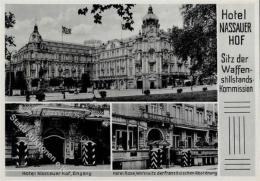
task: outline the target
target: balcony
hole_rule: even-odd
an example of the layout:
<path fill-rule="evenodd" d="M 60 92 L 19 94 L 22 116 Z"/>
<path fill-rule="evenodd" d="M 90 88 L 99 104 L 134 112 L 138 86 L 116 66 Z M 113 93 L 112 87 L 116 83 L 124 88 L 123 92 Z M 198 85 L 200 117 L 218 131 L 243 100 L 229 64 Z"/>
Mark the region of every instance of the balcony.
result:
<path fill-rule="evenodd" d="M 148 62 L 152 64 L 155 63 L 156 63 L 156 59 L 154 58 L 149 58 Z"/>
<path fill-rule="evenodd" d="M 168 116 L 156 114 L 145 112 L 144 112 L 142 116 L 144 116 L 142 117 L 151 121 L 160 122 L 165 122 L 170 123 L 171 118 Z"/>
<path fill-rule="evenodd" d="M 188 121 L 189 120 L 179 118 L 171 117 L 170 120 L 171 118 L 171 122 L 176 126 L 174 127 L 185 128 L 197 129 L 204 130 L 209 128 L 209 127 L 208 123 L 207 125 L 205 121 L 201 122 L 196 121 L 192 120 Z"/>

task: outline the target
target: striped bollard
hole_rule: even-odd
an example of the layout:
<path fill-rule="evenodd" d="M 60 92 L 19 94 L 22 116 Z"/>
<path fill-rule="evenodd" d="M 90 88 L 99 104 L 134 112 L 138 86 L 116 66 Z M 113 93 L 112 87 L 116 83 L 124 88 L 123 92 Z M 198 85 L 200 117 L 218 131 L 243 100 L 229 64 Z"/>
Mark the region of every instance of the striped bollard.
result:
<path fill-rule="evenodd" d="M 88 165 L 89 164 L 88 161 L 88 153 L 87 155 L 88 151 L 87 146 L 88 145 L 84 144 L 82 146 L 82 159 L 83 165 Z"/>
<path fill-rule="evenodd" d="M 190 151 L 188 151 L 187 154 L 187 161 L 188 159 L 187 163 L 190 168 L 192 165 L 192 156 Z"/>
<path fill-rule="evenodd" d="M 157 169 L 158 167 L 158 156 L 156 151 L 155 150 L 151 150 L 150 164 L 150 168 L 153 169 Z"/>
<path fill-rule="evenodd" d="M 188 165 L 188 157 L 187 152 L 182 152 L 182 162 L 181 166 L 183 167 L 187 167 Z"/>
<path fill-rule="evenodd" d="M 158 149 L 158 160 L 157 158 L 158 162 L 157 161 L 158 164 L 158 168 L 162 168 L 163 152 L 163 150 L 162 149 Z"/>
<path fill-rule="evenodd" d="M 96 144 L 92 141 L 88 141 L 84 142 L 82 150 L 82 157 L 83 165 L 88 166 L 95 166 L 96 164 Z"/>
<path fill-rule="evenodd" d="M 28 154 L 27 143 L 23 141 L 20 141 L 16 143 L 16 166 L 19 167 L 26 167 L 28 163 L 27 164 Z"/>

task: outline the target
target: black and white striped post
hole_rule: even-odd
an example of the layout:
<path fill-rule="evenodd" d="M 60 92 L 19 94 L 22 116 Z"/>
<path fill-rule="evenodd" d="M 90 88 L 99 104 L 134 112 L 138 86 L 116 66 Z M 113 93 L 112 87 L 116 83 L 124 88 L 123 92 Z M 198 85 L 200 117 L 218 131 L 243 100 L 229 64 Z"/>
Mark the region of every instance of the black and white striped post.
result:
<path fill-rule="evenodd" d="M 187 153 L 187 157 L 188 163 L 187 161 L 188 165 L 188 166 L 192 166 L 192 158 L 191 151 L 188 151 Z"/>
<path fill-rule="evenodd" d="M 151 152 L 149 153 L 150 157 L 150 168 L 153 169 L 158 169 L 162 168 L 162 164 L 163 150 L 160 148 L 155 148 L 149 151 Z"/>
<path fill-rule="evenodd" d="M 28 165 L 27 160 L 28 158 L 28 154 L 27 143 L 23 141 L 18 141 L 16 144 L 16 166 L 19 167 L 26 167 Z"/>
<path fill-rule="evenodd" d="M 157 161 L 158 163 L 157 157 L 158 159 L 157 151 L 155 150 L 150 150 L 150 168 L 155 169 L 157 169 L 158 165 L 158 164 Z"/>
<path fill-rule="evenodd" d="M 188 153 L 184 151 L 182 153 L 182 157 L 181 161 L 182 159 L 181 166 L 183 167 L 187 167 L 188 165 Z"/>
<path fill-rule="evenodd" d="M 82 150 L 82 159 L 83 165 L 88 166 L 95 166 L 96 164 L 96 143 L 95 143 L 92 141 L 87 141 L 83 143 Z"/>

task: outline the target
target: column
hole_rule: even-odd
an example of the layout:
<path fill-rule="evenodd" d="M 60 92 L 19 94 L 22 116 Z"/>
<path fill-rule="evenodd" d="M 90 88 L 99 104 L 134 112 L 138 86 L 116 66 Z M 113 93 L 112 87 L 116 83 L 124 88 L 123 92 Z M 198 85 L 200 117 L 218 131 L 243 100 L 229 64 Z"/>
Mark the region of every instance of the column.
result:
<path fill-rule="evenodd" d="M 212 123 L 216 122 L 215 121 L 215 106 L 216 105 L 212 104 Z"/>
<path fill-rule="evenodd" d="M 126 124 L 127 130 L 127 150 L 129 150 L 129 131 L 128 120 Z"/>
<path fill-rule="evenodd" d="M 196 146 L 197 138 L 197 132 L 194 132 L 194 141 L 193 146 L 195 147 Z"/>
<path fill-rule="evenodd" d="M 208 106 L 204 105 L 204 120 L 207 120 L 207 107 Z M 204 123 L 204 122 L 203 121 L 203 123 Z"/>
<path fill-rule="evenodd" d="M 137 122 L 137 150 L 139 150 L 139 122 Z"/>
<path fill-rule="evenodd" d="M 205 137 L 206 142 L 210 143 L 209 142 L 209 130 L 207 130 Z"/>

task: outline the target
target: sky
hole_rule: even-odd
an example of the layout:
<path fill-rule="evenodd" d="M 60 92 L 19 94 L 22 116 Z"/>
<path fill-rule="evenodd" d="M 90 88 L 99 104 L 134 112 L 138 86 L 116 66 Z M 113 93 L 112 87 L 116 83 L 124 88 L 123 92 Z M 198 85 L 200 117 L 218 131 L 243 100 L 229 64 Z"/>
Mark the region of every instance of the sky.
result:
<path fill-rule="evenodd" d="M 31 33 L 36 22 L 37 23 L 39 32 L 44 40 L 61 41 L 62 38 L 61 33 L 61 29 L 62 25 L 72 29 L 72 35 L 63 35 L 63 41 L 81 44 L 86 40 L 100 40 L 104 42 L 114 39 L 126 38 L 132 36 L 137 35 L 141 29 L 142 19 L 148 11 L 149 4 L 137 5 L 133 8 L 133 16 L 135 23 L 133 26 L 135 31 L 121 30 L 121 19 L 114 10 L 109 10 L 103 13 L 102 24 L 95 24 L 93 16 L 88 13 L 87 16 L 78 15 L 78 8 L 85 8 L 85 5 L 75 4 L 61 5 L 63 4 L 43 4 L 39 5 L 25 4 L 7 4 L 5 11 L 14 13 L 16 22 L 13 28 L 6 30 L 6 34 L 15 36 L 16 50 L 18 50 L 28 42 Z M 166 30 L 174 25 L 174 26 L 183 27 L 183 19 L 180 10 L 180 5 L 159 5 L 152 5 L 153 11 L 157 16 L 159 18 L 160 28 Z M 88 9 L 91 9 L 90 5 L 88 5 Z"/>

